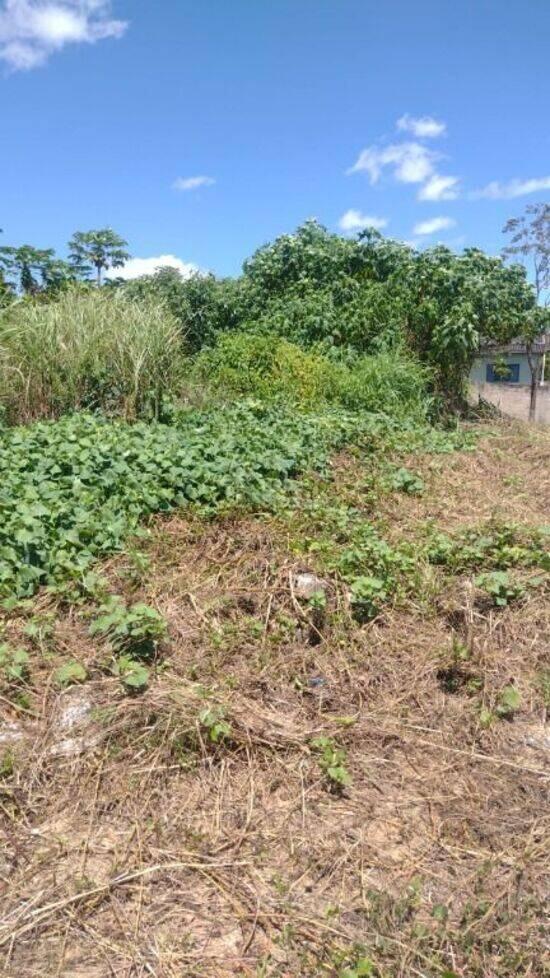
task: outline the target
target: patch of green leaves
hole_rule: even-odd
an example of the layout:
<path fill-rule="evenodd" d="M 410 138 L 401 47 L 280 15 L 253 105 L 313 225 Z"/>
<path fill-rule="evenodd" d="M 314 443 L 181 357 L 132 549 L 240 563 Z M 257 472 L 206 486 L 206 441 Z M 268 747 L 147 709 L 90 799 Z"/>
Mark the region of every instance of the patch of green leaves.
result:
<path fill-rule="evenodd" d="M 58 668 L 55 674 L 55 680 L 58 685 L 65 687 L 80 683 L 85 682 L 87 678 L 87 670 L 81 663 L 73 660 L 64 664 Z"/>
<path fill-rule="evenodd" d="M 485 592 L 490 598 L 495 607 L 504 607 L 524 596 L 526 588 L 521 582 L 514 582 L 506 571 L 492 571 L 477 576 L 474 581 L 475 586 Z"/>
<path fill-rule="evenodd" d="M 332 738 L 324 736 L 320 736 L 311 740 L 311 746 L 317 754 L 317 763 L 327 778 L 331 786 L 336 789 L 341 790 L 351 784 L 351 776 L 345 765 L 347 757 L 346 751 L 336 745 Z"/>
<path fill-rule="evenodd" d="M 199 715 L 199 722 L 211 743 L 218 744 L 230 738 L 231 734 L 231 725 L 226 719 L 225 710 L 220 706 L 213 706 L 202 711 Z"/>
<path fill-rule="evenodd" d="M 166 637 L 166 623 L 162 616 L 153 608 L 141 602 L 128 606 L 119 596 L 112 596 L 99 610 L 99 616 L 91 623 L 89 631 L 92 636 L 101 636 L 108 640 L 115 654 L 123 654 L 140 661 L 150 661 L 154 658 L 159 644 Z"/>
<path fill-rule="evenodd" d="M 125 655 L 121 655 L 113 666 L 113 671 L 120 679 L 124 687 L 130 692 L 140 692 L 145 690 L 148 684 L 150 676 L 150 670 L 142 663 Z"/>
<path fill-rule="evenodd" d="M 406 468 L 402 467 L 396 470 L 392 475 L 391 484 L 393 489 L 399 491 L 403 492 L 409 495 L 421 495 L 425 487 L 423 480 L 418 474 L 413 472 Z"/>
<path fill-rule="evenodd" d="M 0 673 L 7 684 L 20 684 L 29 679 L 29 656 L 25 649 L 19 648 L 14 648 L 7 643 L 0 643 Z"/>

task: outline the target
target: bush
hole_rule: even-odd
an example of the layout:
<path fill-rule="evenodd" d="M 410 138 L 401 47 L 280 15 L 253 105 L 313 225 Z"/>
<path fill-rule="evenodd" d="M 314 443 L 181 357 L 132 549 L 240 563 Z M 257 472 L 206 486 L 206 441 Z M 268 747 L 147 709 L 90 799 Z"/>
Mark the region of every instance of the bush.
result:
<path fill-rule="evenodd" d="M 348 363 L 332 359 L 315 350 L 306 351 L 294 344 L 274 336 L 264 336 L 242 333 L 229 333 L 221 336 L 214 348 L 202 352 L 197 358 L 193 372 L 195 378 L 230 396 L 251 395 L 262 399 L 281 398 L 306 406 L 329 404 L 341 406 L 349 410 L 386 413 L 399 418 L 425 419 L 429 403 L 426 391 L 428 372 L 413 360 L 399 351 L 371 356 L 354 356 Z"/>
<path fill-rule="evenodd" d="M 72 288 L 52 302 L 18 302 L 5 311 L 0 319 L 0 407 L 4 408 L 8 421 L 27 421 L 42 417 L 51 418 L 79 408 L 98 409 L 132 418 L 151 412 L 158 415 L 164 393 L 176 393 L 178 376 L 181 369 L 180 335 L 176 321 L 162 304 L 144 301 L 134 302 L 110 290 L 90 292 Z"/>

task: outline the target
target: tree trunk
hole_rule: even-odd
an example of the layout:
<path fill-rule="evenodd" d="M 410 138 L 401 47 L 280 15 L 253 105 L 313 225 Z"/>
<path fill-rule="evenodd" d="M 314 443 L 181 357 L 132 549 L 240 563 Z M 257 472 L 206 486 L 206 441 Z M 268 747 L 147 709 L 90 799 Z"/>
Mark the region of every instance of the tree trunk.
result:
<path fill-rule="evenodd" d="M 102 284 L 102 269 L 101 265 L 97 265 L 96 267 L 97 271 L 97 287 L 100 288 Z"/>
<path fill-rule="evenodd" d="M 539 358 L 533 358 L 533 349 L 532 344 L 527 344 L 527 356 L 531 374 L 530 398 L 529 411 L 529 421 L 534 423 L 536 416 L 536 410 L 539 379 Z"/>

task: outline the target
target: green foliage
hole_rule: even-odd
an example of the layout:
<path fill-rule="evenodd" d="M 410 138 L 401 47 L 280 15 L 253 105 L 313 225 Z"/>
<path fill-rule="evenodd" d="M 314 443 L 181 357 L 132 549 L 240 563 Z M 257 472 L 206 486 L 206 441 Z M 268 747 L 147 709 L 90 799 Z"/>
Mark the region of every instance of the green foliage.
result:
<path fill-rule="evenodd" d="M 382 604 L 388 599 L 388 588 L 385 580 L 371 576 L 360 576 L 352 580 L 350 587 L 350 598 L 352 606 L 357 616 L 361 620 L 368 620 L 375 617 L 378 613 Z"/>
<path fill-rule="evenodd" d="M 79 662 L 74 660 L 66 663 L 57 669 L 55 676 L 55 680 L 59 686 L 65 687 L 80 683 L 85 682 L 87 678 L 87 672 L 85 667 Z"/>
<path fill-rule="evenodd" d="M 374 974 L 374 964 L 370 959 L 364 958 L 360 958 L 351 966 L 345 968 L 339 972 L 338 978 L 371 978 Z"/>
<path fill-rule="evenodd" d="M 11 647 L 8 643 L 0 643 L 0 672 L 7 684 L 18 684 L 23 682 L 29 678 L 29 655 L 24 649 Z"/>
<path fill-rule="evenodd" d="M 401 491 L 409 495 L 421 495 L 424 490 L 424 483 L 420 476 L 406 468 L 401 467 L 396 470 L 392 477 L 392 487 L 396 490 Z"/>
<path fill-rule="evenodd" d="M 204 709 L 199 715 L 199 723 L 206 733 L 211 743 L 217 744 L 231 737 L 231 726 L 226 717 L 223 707 L 217 706 Z"/>
<path fill-rule="evenodd" d="M 141 602 L 128 607 L 119 596 L 112 596 L 99 610 L 99 615 L 92 623 L 89 630 L 92 636 L 101 636 L 108 640 L 115 654 L 128 656 L 134 661 L 150 661 L 154 658 L 159 644 L 166 637 L 166 622 L 156 610 Z"/>
<path fill-rule="evenodd" d="M 443 566 L 456 573 L 483 568 L 504 571 L 511 567 L 538 567 L 544 570 L 550 570 L 550 554 L 546 537 L 542 530 L 534 530 L 509 524 L 493 521 L 480 528 L 474 528 L 465 530 L 453 537 L 440 533 L 433 535 L 428 545 L 427 554 L 429 562 Z"/>
<path fill-rule="evenodd" d="M 144 276 L 121 285 L 124 295 L 132 299 L 160 304 L 167 308 L 178 323 L 182 338 L 190 352 L 195 353 L 204 346 L 214 344 L 219 333 L 238 328 L 244 317 L 246 306 L 247 284 L 241 279 L 217 279 L 212 275 L 195 274 L 185 280 L 176 269 L 162 268 L 152 275 Z"/>
<path fill-rule="evenodd" d="M 475 585 L 486 593 L 491 599 L 493 604 L 497 607 L 505 607 L 525 594 L 525 587 L 522 583 L 512 581 L 507 571 L 492 571 L 477 576 L 474 580 Z"/>
<path fill-rule="evenodd" d="M 254 508 L 272 506 L 285 482 L 308 466 L 321 467 L 329 451 L 370 429 L 368 424 L 343 413 L 301 416 L 256 404 L 242 403 L 227 409 L 183 413 L 173 428 L 160 423 L 125 425 L 85 414 L 0 432 L 0 598 L 29 597 L 41 583 L 57 587 L 70 581 L 89 594 L 90 568 L 95 559 L 120 550 L 145 515 L 191 504 L 210 514 L 235 507 Z M 93 594 L 97 589 L 97 578 L 91 581 Z"/>
<path fill-rule="evenodd" d="M 55 417 L 65 412 L 85 408 L 121 413 L 128 418 L 161 412 L 163 395 L 174 396 L 178 387 L 182 366 L 179 360 L 180 342 L 178 326 L 163 306 L 132 302 L 119 295 L 106 292 L 84 292 L 73 288 L 47 304 L 35 302 L 13 304 L 0 315 L 0 401 L 10 421 L 26 421 L 40 417 Z"/>
<path fill-rule="evenodd" d="M 318 754 L 317 762 L 333 788 L 341 790 L 351 784 L 351 777 L 345 766 L 347 756 L 345 750 L 338 747 L 330 737 L 321 736 L 311 740 L 311 746 Z"/>
<path fill-rule="evenodd" d="M 318 350 L 305 350 L 293 343 L 267 335 L 232 333 L 220 336 L 214 348 L 204 350 L 197 358 L 193 373 L 194 378 L 232 396 L 250 395 L 264 399 L 280 398 L 305 406 L 328 405 L 340 406 L 350 411 L 384 413 L 400 419 L 408 418 L 419 422 L 425 419 L 430 403 L 427 393 L 428 374 L 417 363 L 399 351 L 371 356 L 352 357 L 349 365 L 342 360 L 330 359 Z"/>
<path fill-rule="evenodd" d="M 131 257 L 126 249 L 127 242 L 110 228 L 92 230 L 85 232 L 75 232 L 69 243 L 69 259 L 78 275 L 87 276 L 91 271 L 95 270 L 98 286 L 102 284 L 103 273 L 110 268 L 119 268 Z"/>
<path fill-rule="evenodd" d="M 501 690 L 495 711 L 499 718 L 509 719 L 519 710 L 521 703 L 521 697 L 519 691 L 512 685 L 508 685 Z"/>
<path fill-rule="evenodd" d="M 141 662 L 134 659 L 127 655 L 121 655 L 114 664 L 113 669 L 114 674 L 119 677 L 124 687 L 130 692 L 143 692 L 149 683 L 150 674 L 149 669 Z"/>

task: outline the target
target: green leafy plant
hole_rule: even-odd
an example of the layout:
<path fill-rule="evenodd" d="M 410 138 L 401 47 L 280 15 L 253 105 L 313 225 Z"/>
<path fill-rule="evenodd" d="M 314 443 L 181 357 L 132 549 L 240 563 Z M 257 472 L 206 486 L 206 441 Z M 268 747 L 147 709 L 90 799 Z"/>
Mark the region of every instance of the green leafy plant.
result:
<path fill-rule="evenodd" d="M 425 488 L 424 483 L 420 476 L 413 472 L 405 468 L 398 468 L 393 475 L 391 482 L 393 489 L 401 491 L 409 495 L 421 495 Z"/>
<path fill-rule="evenodd" d="M 71 661 L 66 663 L 57 669 L 55 675 L 55 680 L 57 684 L 64 687 L 80 683 L 85 682 L 87 678 L 87 670 L 82 664 L 76 661 Z"/>
<path fill-rule="evenodd" d="M 159 644 L 166 635 L 166 622 L 156 610 L 143 603 L 139 603 L 129 606 L 118 596 L 114 596 L 100 608 L 100 614 L 92 623 L 89 630 L 92 636 L 100 635 L 107 638 L 116 654 L 125 654 L 135 660 L 150 661 L 154 658 Z"/>
<path fill-rule="evenodd" d="M 149 682 L 150 674 L 149 669 L 140 662 L 125 655 L 121 655 L 113 666 L 113 671 L 120 679 L 124 687 L 133 692 L 140 692 L 145 690 Z"/>
<path fill-rule="evenodd" d="M 370 959 L 364 958 L 360 958 L 352 965 L 340 971 L 338 978 L 371 978 L 374 974 L 374 964 Z"/>
<path fill-rule="evenodd" d="M 225 710 L 220 705 L 207 708 L 200 712 L 199 717 L 199 723 L 206 733 L 211 743 L 218 744 L 225 740 L 229 739 L 231 735 L 231 725 L 226 719 Z"/>
<path fill-rule="evenodd" d="M 29 656 L 25 649 L 19 648 L 14 648 L 5 642 L 0 645 L 0 672 L 8 684 L 19 684 L 25 682 L 29 677 Z"/>
<path fill-rule="evenodd" d="M 345 750 L 338 747 L 331 737 L 320 736 L 311 741 L 311 746 L 318 755 L 317 761 L 321 769 L 326 776 L 332 786 L 341 790 L 351 784 L 351 777 L 345 765 L 347 755 Z"/>
<path fill-rule="evenodd" d="M 379 612 L 381 605 L 388 599 L 388 587 L 386 582 L 382 579 L 371 576 L 361 576 L 352 580 L 350 587 L 350 598 L 351 604 L 358 618 L 362 620 L 366 620 L 374 618 Z"/>
<path fill-rule="evenodd" d="M 492 571 L 477 576 L 474 580 L 474 584 L 488 595 L 496 607 L 505 607 L 512 602 L 517 600 L 525 594 L 525 586 L 519 582 L 512 581 L 509 575 L 506 571 Z"/>
<path fill-rule="evenodd" d="M 502 689 L 499 695 L 495 711 L 496 715 L 500 718 L 505 719 L 511 719 L 520 707 L 521 703 L 521 697 L 519 691 L 512 685 L 508 685 Z"/>

